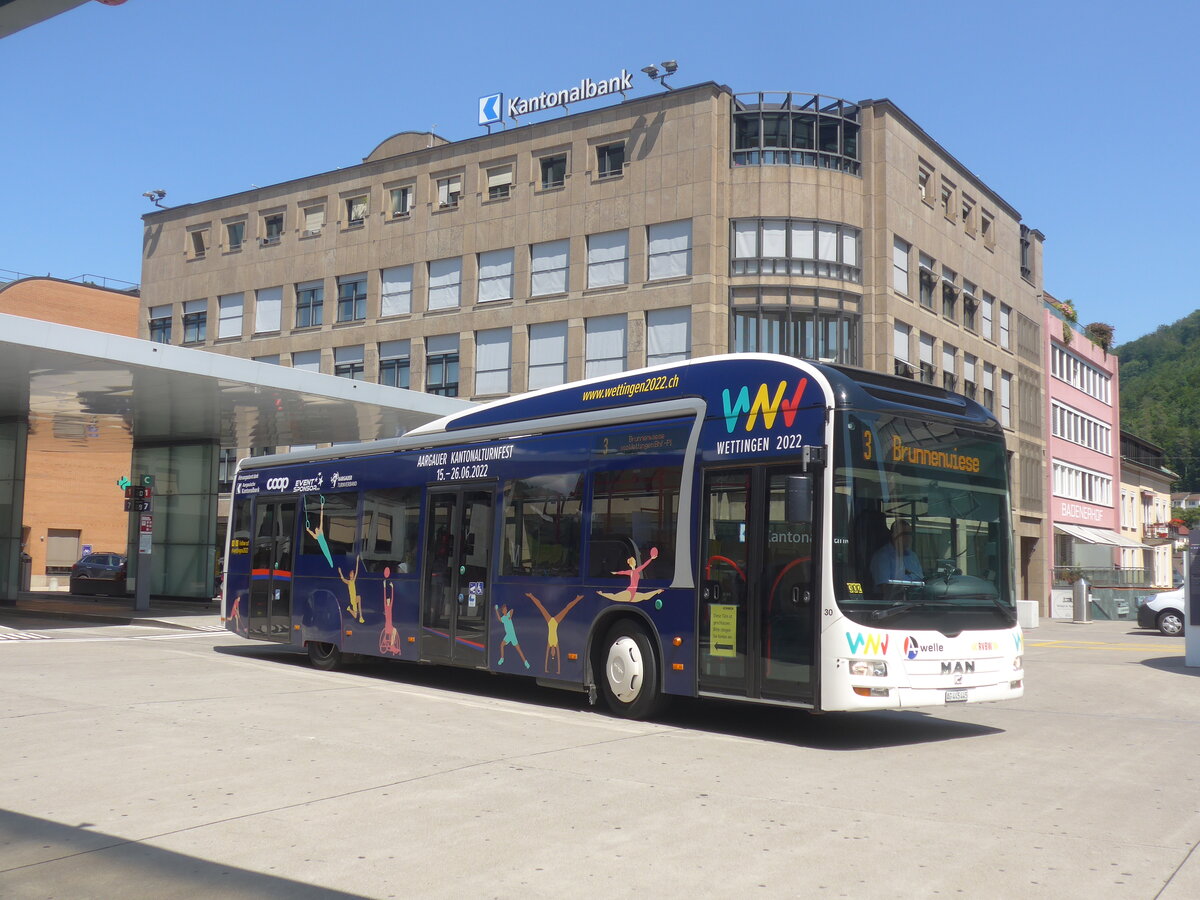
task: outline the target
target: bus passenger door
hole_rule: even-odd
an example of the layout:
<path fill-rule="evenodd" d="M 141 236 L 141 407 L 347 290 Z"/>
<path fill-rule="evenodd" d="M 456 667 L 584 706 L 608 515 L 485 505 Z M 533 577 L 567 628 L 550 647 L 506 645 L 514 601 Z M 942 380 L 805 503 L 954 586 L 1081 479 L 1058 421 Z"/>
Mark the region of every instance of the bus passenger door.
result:
<path fill-rule="evenodd" d="M 814 478 L 794 468 L 748 468 L 710 471 L 706 474 L 700 581 L 699 638 L 699 689 L 704 693 L 808 703 L 814 700 L 816 585 L 814 575 Z"/>
<path fill-rule="evenodd" d="M 485 667 L 487 663 L 487 627 L 491 604 L 489 577 L 493 518 L 493 492 L 489 489 L 464 488 L 460 489 L 430 489 L 427 494 L 422 609 L 422 658 L 464 666 Z"/>
<path fill-rule="evenodd" d="M 291 604 L 295 553 L 294 534 L 297 504 L 295 500 L 272 500 L 257 501 L 251 555 L 251 575 L 248 618 L 248 636 L 282 642 L 291 641 Z"/>

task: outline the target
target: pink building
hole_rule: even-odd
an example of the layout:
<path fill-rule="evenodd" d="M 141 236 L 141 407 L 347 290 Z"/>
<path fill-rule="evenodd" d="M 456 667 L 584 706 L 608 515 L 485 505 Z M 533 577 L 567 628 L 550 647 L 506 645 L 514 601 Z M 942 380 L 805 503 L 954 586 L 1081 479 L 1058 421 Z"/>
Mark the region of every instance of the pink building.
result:
<path fill-rule="evenodd" d="M 1118 358 L 1094 342 L 1074 320 L 1069 302 L 1060 302 L 1046 295 L 1043 318 L 1047 364 L 1046 422 L 1050 423 L 1047 474 L 1050 502 L 1048 520 L 1053 533 L 1051 560 L 1055 588 L 1063 588 L 1080 571 L 1095 585 L 1115 586 L 1123 583 L 1122 550 L 1142 549 L 1142 545 L 1120 534 L 1120 432 Z"/>

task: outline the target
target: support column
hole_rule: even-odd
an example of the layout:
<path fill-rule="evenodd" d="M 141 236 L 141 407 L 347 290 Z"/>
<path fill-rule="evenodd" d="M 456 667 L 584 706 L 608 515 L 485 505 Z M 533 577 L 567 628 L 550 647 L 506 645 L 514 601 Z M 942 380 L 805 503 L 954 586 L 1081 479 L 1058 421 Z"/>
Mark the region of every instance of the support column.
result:
<path fill-rule="evenodd" d="M 0 420 L 0 603 L 15 603 L 20 585 L 20 567 L 24 493 L 28 427 L 28 416 L 9 416 Z"/>
<path fill-rule="evenodd" d="M 215 442 L 159 443 L 138 443 L 135 439 L 131 477 L 136 485 L 139 475 L 153 475 L 152 508 L 153 522 L 151 563 L 145 577 L 149 578 L 149 593 L 158 597 L 211 600 L 214 594 L 214 579 L 217 556 L 216 531 L 219 444 Z M 139 515 L 130 513 L 129 570 L 131 578 L 141 579 L 144 555 L 139 553 Z"/>

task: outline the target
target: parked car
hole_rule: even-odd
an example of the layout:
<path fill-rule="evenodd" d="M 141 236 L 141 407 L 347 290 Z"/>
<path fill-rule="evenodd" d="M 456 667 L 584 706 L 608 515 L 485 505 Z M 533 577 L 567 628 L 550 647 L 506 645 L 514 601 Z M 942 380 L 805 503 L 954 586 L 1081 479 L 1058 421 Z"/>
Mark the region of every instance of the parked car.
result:
<path fill-rule="evenodd" d="M 1141 599 L 1138 611 L 1138 627 L 1156 629 L 1166 636 L 1180 636 L 1184 634 L 1186 617 L 1186 600 L 1183 587 L 1167 591 Z"/>
<path fill-rule="evenodd" d="M 82 558 L 72 566 L 69 578 L 69 589 L 71 594 L 124 594 L 126 590 L 126 555 L 108 552 L 94 552 Z"/>

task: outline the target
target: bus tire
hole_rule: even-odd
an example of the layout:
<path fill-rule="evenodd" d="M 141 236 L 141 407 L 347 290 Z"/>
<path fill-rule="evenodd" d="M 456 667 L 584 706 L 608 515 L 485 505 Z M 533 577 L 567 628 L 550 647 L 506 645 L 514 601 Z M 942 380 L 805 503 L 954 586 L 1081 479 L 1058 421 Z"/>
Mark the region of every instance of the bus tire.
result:
<path fill-rule="evenodd" d="M 653 643 L 643 627 L 632 620 L 622 619 L 615 623 L 608 632 L 601 649 L 599 682 L 607 706 L 617 716 L 633 719 L 647 719 L 661 709 L 665 699 L 661 692 L 661 680 Z"/>
<path fill-rule="evenodd" d="M 316 668 L 328 671 L 338 668 L 343 663 L 343 655 L 340 649 L 334 644 L 318 642 L 308 642 L 307 647 L 308 656 L 311 664 Z"/>

